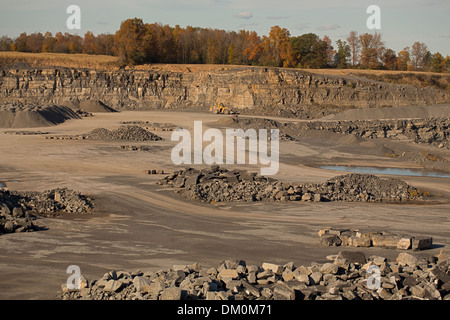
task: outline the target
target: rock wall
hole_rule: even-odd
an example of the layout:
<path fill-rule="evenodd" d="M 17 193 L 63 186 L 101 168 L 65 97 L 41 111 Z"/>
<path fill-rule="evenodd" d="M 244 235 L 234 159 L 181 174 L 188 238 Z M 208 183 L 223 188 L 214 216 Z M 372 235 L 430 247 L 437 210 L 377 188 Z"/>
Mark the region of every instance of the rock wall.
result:
<path fill-rule="evenodd" d="M 111 107 L 121 110 L 166 108 L 206 110 L 212 105 L 221 102 L 233 109 L 264 115 L 286 115 L 306 118 L 328 114 L 332 108 L 341 110 L 347 107 L 355 107 L 362 108 L 371 107 L 442 103 L 450 101 L 450 93 L 432 88 L 418 88 L 413 86 L 383 83 L 358 77 L 346 76 L 315 75 L 301 70 L 254 67 L 242 67 L 234 69 L 192 72 L 180 72 L 141 70 L 127 70 L 103 71 L 87 69 L 53 68 L 7 68 L 0 71 L 0 101 L 6 103 L 19 101 L 25 103 L 60 104 L 68 100 L 83 100 L 94 99 L 102 101 Z"/>

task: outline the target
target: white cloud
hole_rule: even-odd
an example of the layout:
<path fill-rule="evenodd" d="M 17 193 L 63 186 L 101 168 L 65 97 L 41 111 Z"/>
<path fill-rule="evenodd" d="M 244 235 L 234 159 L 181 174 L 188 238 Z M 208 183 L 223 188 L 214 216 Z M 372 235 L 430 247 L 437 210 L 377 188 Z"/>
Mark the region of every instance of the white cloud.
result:
<path fill-rule="evenodd" d="M 253 17 L 253 14 L 250 12 L 241 12 L 237 14 L 236 17 L 240 19 L 249 19 Z"/>
<path fill-rule="evenodd" d="M 336 24 L 325 24 L 327 25 L 322 25 L 316 28 L 316 30 L 320 31 L 331 30 L 335 30 L 340 28 L 340 25 Z"/>
<path fill-rule="evenodd" d="M 308 22 L 306 23 L 301 23 L 297 24 L 295 28 L 298 30 L 302 31 L 303 30 L 309 29 L 309 25 L 310 23 Z"/>

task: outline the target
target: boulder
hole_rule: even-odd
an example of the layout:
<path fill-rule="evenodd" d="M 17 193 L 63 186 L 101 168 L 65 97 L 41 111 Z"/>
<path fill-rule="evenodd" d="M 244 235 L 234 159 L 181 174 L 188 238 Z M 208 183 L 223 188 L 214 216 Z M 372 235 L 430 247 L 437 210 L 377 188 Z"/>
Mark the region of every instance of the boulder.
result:
<path fill-rule="evenodd" d="M 432 248 L 432 239 L 431 237 L 417 236 L 412 238 L 412 242 L 411 247 L 413 251 L 430 249 Z"/>
<path fill-rule="evenodd" d="M 329 234 L 325 234 L 319 238 L 319 242 L 320 246 L 328 247 L 333 246 L 337 246 L 341 245 L 342 241 L 337 235 Z"/>
<path fill-rule="evenodd" d="M 181 300 L 182 294 L 182 290 L 178 287 L 171 287 L 165 289 L 160 293 L 159 300 Z"/>

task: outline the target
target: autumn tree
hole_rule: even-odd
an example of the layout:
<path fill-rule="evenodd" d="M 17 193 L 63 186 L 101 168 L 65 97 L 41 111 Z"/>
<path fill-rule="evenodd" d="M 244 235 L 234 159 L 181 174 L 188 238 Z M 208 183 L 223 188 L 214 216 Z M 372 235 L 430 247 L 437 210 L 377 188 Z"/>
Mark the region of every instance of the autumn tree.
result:
<path fill-rule="evenodd" d="M 450 70 L 450 57 L 448 54 L 445 59 L 446 69 L 449 70 Z"/>
<path fill-rule="evenodd" d="M 386 49 L 383 53 L 381 58 L 383 65 L 384 69 L 391 70 L 396 70 L 397 68 L 397 56 L 395 51 L 391 49 Z"/>
<path fill-rule="evenodd" d="M 28 37 L 26 33 L 22 33 L 14 40 L 14 44 L 16 51 L 23 52 L 30 52 L 30 48 L 28 47 L 27 40 Z"/>
<path fill-rule="evenodd" d="M 353 66 L 357 65 L 359 56 L 360 45 L 359 38 L 356 31 L 351 31 L 349 35 L 346 40 L 347 40 L 349 47 L 350 45 L 351 57 L 351 62 L 352 66 Z"/>
<path fill-rule="evenodd" d="M 47 32 L 44 34 L 44 38 L 42 46 L 42 52 L 54 52 L 54 46 L 56 42 L 56 39 L 53 37 L 51 32 Z"/>
<path fill-rule="evenodd" d="M 430 56 L 426 43 L 416 42 L 412 45 L 410 54 L 411 62 L 411 66 L 412 70 L 425 70 L 428 64 Z"/>
<path fill-rule="evenodd" d="M 244 50 L 243 52 L 245 57 L 250 64 L 257 64 L 260 60 L 261 55 L 263 50 L 262 41 L 262 40 L 255 31 L 242 31 L 239 35 L 245 39 L 245 43 L 243 46 Z"/>
<path fill-rule="evenodd" d="M 11 50 L 11 46 L 13 43 L 12 39 L 6 36 L 2 36 L 0 39 L 0 51 L 9 51 Z"/>
<path fill-rule="evenodd" d="M 384 51 L 384 43 L 381 39 L 381 34 L 375 32 L 374 34 L 366 33 L 359 35 L 359 42 L 361 47 L 360 51 L 359 62 L 363 68 L 372 69 L 376 69 L 380 68 L 381 64 L 381 58 Z"/>
<path fill-rule="evenodd" d="M 114 35 L 110 34 L 98 34 L 96 38 L 96 54 L 109 55 L 113 55 L 114 53 Z"/>
<path fill-rule="evenodd" d="M 335 53 L 334 49 L 332 45 L 332 40 L 328 37 L 330 36 L 325 35 L 322 39 L 323 43 L 325 47 L 326 61 L 327 65 L 332 66 L 334 63 L 334 57 Z"/>
<path fill-rule="evenodd" d="M 148 37 L 147 29 L 142 19 L 135 18 L 131 19 L 128 19 L 122 22 L 119 30 L 114 34 L 114 52 L 119 57 L 122 62 L 130 64 L 139 64 L 146 61 L 148 49 L 146 41 Z"/>
<path fill-rule="evenodd" d="M 402 71 L 406 71 L 409 70 L 410 62 L 410 55 L 409 51 L 410 51 L 409 47 L 405 47 L 403 50 L 398 53 L 397 60 L 397 69 Z"/>
<path fill-rule="evenodd" d="M 281 28 L 278 26 L 273 26 L 270 31 L 269 36 L 263 36 L 262 43 L 262 51 L 261 64 L 266 65 L 280 67 L 284 67 L 291 66 L 292 62 L 291 58 L 289 54 L 290 52 L 289 44 L 290 35 L 289 31 L 285 28 Z"/>
<path fill-rule="evenodd" d="M 446 65 L 444 57 L 438 52 L 436 52 L 436 53 L 432 55 L 430 64 L 431 66 L 431 71 L 440 73 L 445 71 L 446 69 Z"/>
<path fill-rule="evenodd" d="M 83 54 L 84 53 L 91 54 L 98 54 L 97 46 L 96 45 L 96 38 L 92 32 L 91 31 L 87 31 L 84 36 L 82 47 Z"/>

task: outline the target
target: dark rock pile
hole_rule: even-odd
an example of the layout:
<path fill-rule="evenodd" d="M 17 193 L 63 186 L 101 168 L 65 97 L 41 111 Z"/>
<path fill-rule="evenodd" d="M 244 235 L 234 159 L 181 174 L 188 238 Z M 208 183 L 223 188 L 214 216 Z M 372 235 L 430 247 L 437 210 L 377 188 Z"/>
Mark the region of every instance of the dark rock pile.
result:
<path fill-rule="evenodd" d="M 0 233 L 20 232 L 27 231 L 32 231 L 37 229 L 32 222 L 35 215 L 54 215 L 63 212 L 69 213 L 84 214 L 91 213 L 94 206 L 93 200 L 75 191 L 64 188 L 58 188 L 41 192 L 24 192 L 12 191 L 5 189 L 0 189 Z"/>
<path fill-rule="evenodd" d="M 102 140 L 114 140 L 137 141 L 158 141 L 163 139 L 155 134 L 139 126 L 129 125 L 119 127 L 117 130 L 108 130 L 104 128 L 98 128 L 93 130 L 87 134 L 83 136 L 85 139 Z"/>
<path fill-rule="evenodd" d="M 216 267 L 204 267 L 197 263 L 190 265 L 175 265 L 169 269 L 153 272 L 132 272 L 112 270 L 99 279 L 90 282 L 82 276 L 77 284 L 71 283 L 76 288 L 70 289 L 63 283 L 60 297 L 64 299 L 109 300 L 113 299 L 126 300 L 450 300 L 450 262 L 448 253 L 442 251 L 438 256 L 427 258 L 414 254 L 400 253 L 394 262 L 383 257 L 373 256 L 366 258 L 364 252 L 342 251 L 337 255 L 327 257 L 328 263 L 313 263 L 309 266 L 295 266 L 293 262 L 282 265 L 264 262 L 261 266 L 248 264 L 241 260 L 227 260 Z"/>
<path fill-rule="evenodd" d="M 209 168 L 200 170 L 189 168 L 178 171 L 160 180 L 159 184 L 176 188 L 181 195 L 189 199 L 212 203 L 235 201 L 316 201 L 361 201 L 365 202 L 384 201 L 400 201 L 416 199 L 421 199 L 424 195 L 418 190 L 410 186 L 402 180 L 389 178 L 383 179 L 371 174 L 359 174 L 355 173 L 336 177 L 319 184 L 299 184 L 285 183 L 242 170 L 228 170 L 215 165 Z"/>
<path fill-rule="evenodd" d="M 24 211 L 22 207 L 14 207 L 11 211 L 8 206 L 0 204 L 0 234 L 10 233 L 17 232 L 25 232 L 34 231 L 39 228 L 33 224 L 33 216 L 28 213 Z"/>

